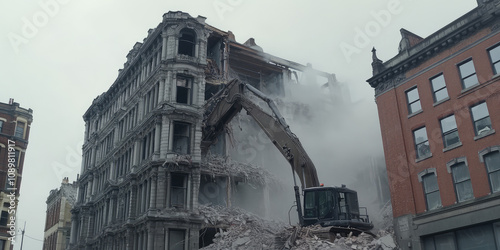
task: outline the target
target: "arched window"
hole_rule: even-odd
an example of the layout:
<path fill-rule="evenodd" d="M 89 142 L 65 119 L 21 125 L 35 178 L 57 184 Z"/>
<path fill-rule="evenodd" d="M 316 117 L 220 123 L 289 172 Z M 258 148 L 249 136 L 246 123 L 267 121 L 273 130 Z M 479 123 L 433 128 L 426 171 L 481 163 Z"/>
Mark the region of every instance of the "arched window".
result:
<path fill-rule="evenodd" d="M 494 193 L 496 192 L 500 192 L 500 146 L 493 146 L 482 150 L 479 153 L 480 158 L 481 162 L 484 162 L 488 174 L 491 191 Z"/>
<path fill-rule="evenodd" d="M 466 158 L 461 156 L 460 158 L 456 158 L 452 160 L 447 163 L 447 170 L 452 176 L 453 183 L 454 185 L 457 198 L 457 202 L 462 202 L 474 198 L 473 192 L 470 175 Z"/>
<path fill-rule="evenodd" d="M 186 55 L 189 56 L 194 57 L 195 55 L 195 45 L 196 37 L 195 32 L 191 29 L 184 28 L 180 32 L 178 47 L 178 54 Z"/>
<path fill-rule="evenodd" d="M 441 199 L 437 179 L 436 168 L 431 168 L 425 170 L 418 174 L 418 178 L 421 183 L 422 181 L 426 204 L 427 211 L 433 210 L 438 208 L 442 206 L 441 203 Z"/>

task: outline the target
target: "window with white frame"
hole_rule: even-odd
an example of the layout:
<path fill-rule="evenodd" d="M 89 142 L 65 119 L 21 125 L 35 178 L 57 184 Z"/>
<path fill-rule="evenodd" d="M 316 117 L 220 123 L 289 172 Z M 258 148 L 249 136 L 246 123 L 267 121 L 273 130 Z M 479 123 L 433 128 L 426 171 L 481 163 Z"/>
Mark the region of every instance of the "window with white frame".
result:
<path fill-rule="evenodd" d="M 459 65 L 458 66 L 461 78 L 462 84 L 462 89 L 466 89 L 473 86 L 479 84 L 478 79 L 476 73 L 476 72 L 472 59 L 471 59 L 464 62 Z"/>
<path fill-rule="evenodd" d="M 455 117 L 454 115 L 451 115 L 440 120 L 441 127 L 442 131 L 442 136 L 445 149 L 446 148 L 456 144 L 460 143 L 460 141 L 456 122 Z"/>
<path fill-rule="evenodd" d="M 414 87 L 406 92 L 408 108 L 408 112 L 409 114 L 413 114 L 421 110 L 421 105 L 420 101 L 417 87 Z"/>
<path fill-rule="evenodd" d="M 0 134 L 2 132 L 4 121 L 2 120 L 0 120 Z"/>
<path fill-rule="evenodd" d="M 493 72 L 496 76 L 496 74 L 500 74 L 500 45 L 498 45 L 488 50 L 489 55 L 493 70 Z"/>
<path fill-rule="evenodd" d="M 426 129 L 426 127 L 422 127 L 413 131 L 414 137 L 415 146 L 417 159 L 419 159 L 427 157 L 431 155 L 431 153 L 428 139 Z"/>
<path fill-rule="evenodd" d="M 441 201 L 438 184 L 436 174 L 433 172 L 425 174 L 426 175 L 422 176 L 422 180 L 424 191 L 426 203 L 427 210 L 433 210 L 437 208 L 441 207 Z"/>
<path fill-rule="evenodd" d="M 448 94 L 445 82 L 444 76 L 445 75 L 441 74 L 431 79 L 430 80 L 433 93 L 434 102 L 436 103 L 448 98 Z"/>
<path fill-rule="evenodd" d="M 484 102 L 479 104 L 472 107 L 470 108 L 474 125 L 475 134 L 480 135 L 489 132 L 492 128 L 492 126 L 487 106 L 488 105 Z"/>
<path fill-rule="evenodd" d="M 474 198 L 471 181 L 470 177 L 469 170 L 465 162 L 460 162 L 451 166 L 451 171 L 458 202 L 465 201 Z"/>

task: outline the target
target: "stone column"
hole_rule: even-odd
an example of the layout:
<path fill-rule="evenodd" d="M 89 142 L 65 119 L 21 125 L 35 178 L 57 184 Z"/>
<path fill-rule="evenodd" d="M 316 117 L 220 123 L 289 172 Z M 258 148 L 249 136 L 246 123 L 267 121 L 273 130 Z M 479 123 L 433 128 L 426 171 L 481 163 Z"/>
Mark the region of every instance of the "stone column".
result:
<path fill-rule="evenodd" d="M 177 92 L 176 83 L 177 85 L 176 80 L 177 76 L 178 75 L 174 74 L 172 76 L 172 84 L 170 100 L 173 102 L 176 102 L 176 94 Z"/>
<path fill-rule="evenodd" d="M 131 193 L 129 203 L 129 211 L 128 218 L 134 218 L 136 215 L 136 208 L 137 190 L 137 186 L 135 185 L 134 184 L 131 188 Z"/>
<path fill-rule="evenodd" d="M 166 206 L 167 208 L 170 207 L 170 200 L 171 192 L 170 188 L 171 182 L 171 172 L 169 172 L 171 171 L 167 172 L 167 184 L 166 188 L 167 192 L 166 199 Z"/>
<path fill-rule="evenodd" d="M 71 215 L 71 226 L 70 241 L 70 245 L 73 245 L 77 243 L 77 234 L 79 234 L 79 232 L 77 232 L 78 224 L 78 215 L 77 213 Z"/>
<path fill-rule="evenodd" d="M 156 200 L 156 208 L 160 209 L 165 207 L 166 195 L 166 172 L 164 167 L 160 167 L 158 171 L 157 177 L 157 181 Z"/>
<path fill-rule="evenodd" d="M 139 165 L 140 157 L 140 142 L 137 138 L 136 141 L 134 143 L 134 147 L 133 162 L 132 166 L 137 166 Z"/>
<path fill-rule="evenodd" d="M 160 141 L 160 156 L 165 158 L 168 151 L 170 135 L 170 120 L 167 116 L 163 116 L 162 119 L 161 131 L 160 136 L 161 136 Z"/>
<path fill-rule="evenodd" d="M 198 169 L 193 171 L 192 175 L 191 190 L 191 209 L 194 209 L 198 208 L 198 199 L 200 183 L 200 178 L 201 180 L 200 174 L 200 170 L 198 167 Z"/>
<path fill-rule="evenodd" d="M 154 238 L 155 233 L 154 224 L 156 222 L 152 221 L 154 222 L 149 222 L 147 230 L 147 250 L 154 250 L 155 245 Z"/>
<path fill-rule="evenodd" d="M 154 148 L 154 155 L 155 160 L 159 159 L 164 157 L 165 156 L 160 154 L 160 153 L 161 131 L 162 116 L 157 116 L 156 119 L 155 129 Z"/>
<path fill-rule="evenodd" d="M 156 209 L 157 191 L 157 179 L 158 177 L 156 172 L 156 170 L 151 179 L 151 184 L 150 199 L 149 209 Z"/>
<path fill-rule="evenodd" d="M 116 176 L 114 175 L 116 175 L 115 164 L 115 160 L 113 160 L 112 162 L 111 160 L 110 167 L 109 179 L 112 180 L 116 180 Z"/>
<path fill-rule="evenodd" d="M 162 60 L 166 60 L 167 58 L 167 37 L 168 37 L 166 32 L 164 32 L 161 34 L 162 40 L 162 47 L 161 58 Z"/>
<path fill-rule="evenodd" d="M 91 159 L 90 163 L 92 165 L 87 167 L 92 167 L 92 169 L 95 165 L 96 161 L 96 149 L 97 148 L 93 147 L 91 149 Z"/>
<path fill-rule="evenodd" d="M 158 92 L 159 92 L 158 99 L 158 103 L 160 103 L 164 101 L 165 99 L 165 85 L 166 79 L 160 79 L 159 89 Z"/>

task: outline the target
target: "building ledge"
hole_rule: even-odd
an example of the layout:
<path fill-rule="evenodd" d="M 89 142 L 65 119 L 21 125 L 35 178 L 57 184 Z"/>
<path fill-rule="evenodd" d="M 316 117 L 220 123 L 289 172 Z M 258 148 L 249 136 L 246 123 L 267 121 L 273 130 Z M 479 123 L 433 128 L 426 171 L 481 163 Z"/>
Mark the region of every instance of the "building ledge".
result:
<path fill-rule="evenodd" d="M 424 156 L 420 158 L 415 159 L 415 163 L 417 163 L 425 160 L 432 157 L 432 153 L 431 153 L 428 155 Z"/>
<path fill-rule="evenodd" d="M 487 132 L 483 133 L 481 133 L 481 134 L 474 137 L 474 139 L 475 141 L 481 139 L 490 135 L 495 134 L 495 129 L 492 129 Z"/>
<path fill-rule="evenodd" d="M 491 207 L 500 206 L 500 191 L 486 196 L 469 200 L 462 202 L 456 203 L 452 205 L 446 206 L 433 210 L 422 213 L 415 216 L 414 221 L 417 224 L 428 223 L 436 220 L 459 215 L 469 212 L 471 212 Z"/>
<path fill-rule="evenodd" d="M 421 108 L 420 110 L 408 115 L 407 117 L 408 119 L 421 113 L 423 113 L 423 111 Z"/>
<path fill-rule="evenodd" d="M 445 148 L 443 148 L 443 152 L 446 152 L 459 147 L 463 145 L 462 142 L 458 142 L 458 143 L 453 144 Z"/>
<path fill-rule="evenodd" d="M 434 107 L 435 107 L 451 99 L 448 97 L 447 97 L 444 99 L 434 103 L 433 106 Z"/>

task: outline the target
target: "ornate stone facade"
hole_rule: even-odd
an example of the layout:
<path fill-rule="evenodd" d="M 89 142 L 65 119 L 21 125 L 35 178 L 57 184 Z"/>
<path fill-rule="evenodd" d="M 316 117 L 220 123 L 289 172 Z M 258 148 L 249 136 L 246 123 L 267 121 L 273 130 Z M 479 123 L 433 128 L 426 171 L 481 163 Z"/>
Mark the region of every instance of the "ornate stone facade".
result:
<path fill-rule="evenodd" d="M 200 237 L 200 230 L 206 225 L 198 212 L 199 203 L 229 206 L 239 197 L 230 197 L 234 191 L 245 188 L 245 182 L 250 178 L 228 171 L 217 172 L 204 163 L 200 148 L 205 100 L 211 97 L 229 78 L 240 77 L 266 93 L 283 94 L 284 79 L 290 79 L 291 69 L 306 70 L 305 66 L 275 57 L 255 48 L 255 42 L 248 46 L 235 42 L 232 32 L 224 32 L 206 24 L 204 17 L 199 16 L 195 18 L 184 12 L 167 12 L 158 26 L 150 31 L 142 43 L 136 43 L 127 56 L 127 61 L 109 90 L 96 98 L 83 117 L 86 125 L 81 174 L 78 179 L 78 199 L 72 211 L 71 249 L 197 249 L 203 241 Z M 223 155 L 227 153 L 224 143 L 227 139 L 222 139 L 214 151 Z M 251 192 L 261 197 L 268 196 L 266 187 Z M 334 85 L 335 75 L 319 72 L 328 77 L 330 83 Z"/>

